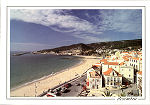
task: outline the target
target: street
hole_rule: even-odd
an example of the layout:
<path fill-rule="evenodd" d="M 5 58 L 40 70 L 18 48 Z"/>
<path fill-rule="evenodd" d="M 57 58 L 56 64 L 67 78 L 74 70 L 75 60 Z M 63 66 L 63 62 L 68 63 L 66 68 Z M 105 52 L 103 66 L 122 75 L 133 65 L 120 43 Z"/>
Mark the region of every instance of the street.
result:
<path fill-rule="evenodd" d="M 76 97 L 80 94 L 82 90 L 82 86 L 84 85 L 85 87 L 86 83 L 85 81 L 86 77 L 86 73 L 85 73 L 83 74 L 81 75 L 83 76 L 78 76 L 75 78 L 65 83 L 59 85 L 53 88 L 48 90 L 48 91 L 43 94 L 42 94 L 38 97 L 43 97 L 44 95 L 44 98 L 47 92 L 48 94 L 49 90 L 55 91 L 54 90 L 60 89 L 60 91 L 62 91 L 61 90 L 64 86 L 64 85 L 69 83 L 72 85 L 68 87 L 70 88 L 67 88 L 67 90 L 65 92 L 60 92 L 59 96 L 58 94 L 57 97 Z"/>
<path fill-rule="evenodd" d="M 85 79 L 86 79 L 86 75 L 83 75 L 83 76 L 74 81 L 71 82 L 72 86 L 69 88 L 67 89 L 70 90 L 66 93 L 62 93 L 62 95 L 60 96 L 65 97 L 77 97 L 78 95 L 82 90 L 82 85 L 85 85 L 86 84 Z"/>

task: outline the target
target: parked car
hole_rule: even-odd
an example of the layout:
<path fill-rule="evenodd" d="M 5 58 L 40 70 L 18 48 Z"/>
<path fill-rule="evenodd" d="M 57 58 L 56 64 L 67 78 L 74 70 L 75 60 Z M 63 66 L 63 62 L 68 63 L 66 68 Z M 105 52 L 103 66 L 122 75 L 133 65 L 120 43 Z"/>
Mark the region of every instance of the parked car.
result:
<path fill-rule="evenodd" d="M 56 97 L 56 95 L 52 93 L 48 92 L 44 97 Z"/>
<path fill-rule="evenodd" d="M 68 83 L 63 86 L 67 88 L 68 88 L 72 86 L 72 84 L 70 83 Z"/>
<path fill-rule="evenodd" d="M 61 87 L 60 87 L 55 90 L 58 92 L 62 91 L 61 90 Z"/>
<path fill-rule="evenodd" d="M 54 90 L 49 89 L 48 92 L 54 93 Z"/>
<path fill-rule="evenodd" d="M 80 86 L 80 83 L 77 83 L 74 85 L 79 86 Z"/>
<path fill-rule="evenodd" d="M 67 90 L 66 86 L 65 88 L 64 86 L 61 90 L 62 93 L 65 93 Z"/>
<path fill-rule="evenodd" d="M 61 96 L 61 91 L 56 91 L 53 93 L 57 96 Z"/>

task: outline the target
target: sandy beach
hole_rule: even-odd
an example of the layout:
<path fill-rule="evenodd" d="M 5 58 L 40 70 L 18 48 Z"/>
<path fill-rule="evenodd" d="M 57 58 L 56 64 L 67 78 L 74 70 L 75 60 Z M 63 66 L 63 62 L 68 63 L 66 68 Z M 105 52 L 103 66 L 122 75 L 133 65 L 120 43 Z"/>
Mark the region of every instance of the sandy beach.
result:
<path fill-rule="evenodd" d="M 10 97 L 33 97 L 37 96 L 45 91 L 47 91 L 49 89 L 54 87 L 55 86 L 65 82 L 66 81 L 70 80 L 76 77 L 77 74 L 81 75 L 83 73 L 94 64 L 100 61 L 98 59 L 94 59 L 97 57 L 91 56 L 80 56 L 85 58 L 83 60 L 81 63 L 76 65 L 72 67 L 61 71 L 52 75 L 47 76 L 40 79 L 36 80 L 32 82 L 19 87 L 10 91 Z"/>

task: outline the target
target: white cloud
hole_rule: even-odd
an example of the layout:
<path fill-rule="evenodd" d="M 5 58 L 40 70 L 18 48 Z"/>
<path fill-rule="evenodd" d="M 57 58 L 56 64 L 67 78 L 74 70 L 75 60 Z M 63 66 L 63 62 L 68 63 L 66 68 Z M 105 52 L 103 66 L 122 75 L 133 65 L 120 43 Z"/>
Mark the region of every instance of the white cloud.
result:
<path fill-rule="evenodd" d="M 94 34 L 99 34 L 101 33 L 97 28 L 96 26 L 89 22 L 83 19 L 81 19 L 77 17 L 70 15 L 62 15 L 61 10 L 34 10 L 23 9 L 19 10 L 11 10 L 11 19 L 16 19 L 21 20 L 26 22 L 30 22 L 38 24 L 43 24 L 41 25 L 47 26 L 55 30 L 62 32 L 72 32 L 76 31 L 81 32 L 79 31 L 84 32 L 88 32 Z M 69 31 L 65 31 L 61 30 L 61 28 L 64 28 L 69 29 L 67 28 L 71 29 Z M 57 25 L 57 27 L 53 27 L 53 25 Z"/>
<path fill-rule="evenodd" d="M 101 11 L 100 9 L 100 13 L 99 17 L 103 19 L 102 20 L 101 23 L 98 23 L 102 25 L 104 31 L 105 30 L 114 30 L 120 32 L 131 32 L 137 34 L 141 34 L 142 28 L 142 15 L 140 10 L 105 10 Z"/>
<path fill-rule="evenodd" d="M 111 39 L 105 38 L 100 38 L 96 36 L 93 36 L 87 33 L 88 34 L 82 33 L 83 34 L 76 33 L 74 36 L 83 40 L 84 40 L 85 43 L 89 43 L 100 42 L 109 41 Z"/>
<path fill-rule="evenodd" d="M 10 13 L 11 19 L 15 19 L 24 21 L 43 25 L 48 27 L 56 31 L 61 32 L 68 32 L 75 37 L 85 40 L 85 42 L 92 42 L 107 41 L 107 39 L 102 40 L 99 36 L 101 34 L 105 31 L 112 30 L 118 32 L 123 32 L 127 33 L 130 32 L 136 34 L 141 34 L 142 28 L 141 18 L 142 18 L 141 14 L 139 10 L 114 10 L 116 9 L 108 10 L 99 10 L 99 13 L 96 14 L 91 16 L 87 13 L 83 14 L 89 18 L 92 18 L 96 21 L 93 23 L 88 21 L 84 19 L 82 19 L 76 16 L 70 15 L 71 10 L 66 10 L 46 9 L 38 9 L 34 10 L 28 9 L 12 9 Z"/>

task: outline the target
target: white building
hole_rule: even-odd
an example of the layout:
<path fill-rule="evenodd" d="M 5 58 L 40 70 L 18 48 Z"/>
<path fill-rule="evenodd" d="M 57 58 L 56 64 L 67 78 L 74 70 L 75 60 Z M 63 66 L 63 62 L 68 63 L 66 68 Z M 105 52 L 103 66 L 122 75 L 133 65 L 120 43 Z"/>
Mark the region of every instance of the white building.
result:
<path fill-rule="evenodd" d="M 129 65 L 134 67 L 134 69 L 138 70 L 139 72 L 142 66 L 142 62 L 140 61 L 143 60 L 138 57 L 133 57 L 129 59 Z"/>
<path fill-rule="evenodd" d="M 103 73 L 105 80 L 105 87 L 120 87 L 122 84 L 122 78 L 121 74 L 118 73 L 118 72 L 111 68 L 108 68 L 108 70 L 104 72 Z"/>
<path fill-rule="evenodd" d="M 134 68 L 131 66 L 121 66 L 120 68 L 120 72 L 119 72 L 122 76 L 123 77 L 124 77 L 129 81 L 132 83 L 134 83 Z"/>
<path fill-rule="evenodd" d="M 108 70 L 108 68 L 112 68 L 118 72 L 119 72 L 120 68 L 120 66 L 118 62 L 104 62 L 104 64 L 102 64 L 102 71 L 104 72 Z"/>
<path fill-rule="evenodd" d="M 102 88 L 102 75 L 101 75 L 99 70 L 97 70 L 91 69 L 87 71 L 87 81 L 86 79 L 87 84 L 87 88 L 91 89 L 89 90 L 94 89 L 98 89 Z"/>

